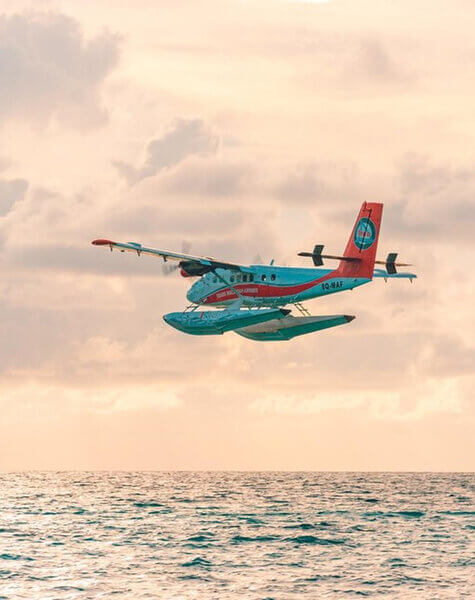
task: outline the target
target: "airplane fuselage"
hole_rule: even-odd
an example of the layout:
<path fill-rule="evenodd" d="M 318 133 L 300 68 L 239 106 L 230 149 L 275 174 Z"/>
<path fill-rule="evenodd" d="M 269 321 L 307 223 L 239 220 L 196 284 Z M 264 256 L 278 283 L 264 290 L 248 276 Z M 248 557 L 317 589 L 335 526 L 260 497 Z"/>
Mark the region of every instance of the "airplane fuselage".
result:
<path fill-rule="evenodd" d="M 279 307 L 355 288 L 371 281 L 369 278 L 351 277 L 342 274 L 339 269 L 334 270 L 315 268 L 305 268 L 270 265 L 251 265 L 238 272 L 226 269 L 218 269 L 214 272 L 207 273 L 192 285 L 187 294 L 187 298 L 191 303 L 208 306 L 223 307 L 240 300 L 244 306 L 254 306 Z"/>
<path fill-rule="evenodd" d="M 176 270 L 185 278 L 197 278 L 188 291 L 187 298 L 193 306 L 186 307 L 184 311 L 167 313 L 163 317 L 166 323 L 177 330 L 195 336 L 220 335 L 232 331 L 245 338 L 255 341 L 275 341 L 286 340 L 352 322 L 355 317 L 349 314 L 312 316 L 301 303 L 311 299 L 353 289 L 370 282 L 375 278 L 407 278 L 412 282 L 416 274 L 397 272 L 396 267 L 409 265 L 396 262 L 397 253 L 388 253 L 386 261 L 375 260 L 383 207 L 381 203 L 363 202 L 342 256 L 323 254 L 323 244 L 316 244 L 312 252 L 303 251 L 298 254 L 312 259 L 313 267 L 291 267 L 274 265 L 273 261 L 268 265 L 244 265 L 209 257 L 149 247 L 137 242 L 119 242 L 104 238 L 93 240 L 93 245 L 134 253 L 138 256 L 147 255 L 178 263 L 175 268 L 164 269 L 166 274 Z M 320 268 L 324 259 L 339 260 L 338 268 L 332 269 Z M 288 305 L 294 305 L 299 314 L 293 316 Z M 224 310 L 197 310 L 199 307 L 223 308 Z M 386 269 L 375 269 L 375 264 L 383 264 Z"/>

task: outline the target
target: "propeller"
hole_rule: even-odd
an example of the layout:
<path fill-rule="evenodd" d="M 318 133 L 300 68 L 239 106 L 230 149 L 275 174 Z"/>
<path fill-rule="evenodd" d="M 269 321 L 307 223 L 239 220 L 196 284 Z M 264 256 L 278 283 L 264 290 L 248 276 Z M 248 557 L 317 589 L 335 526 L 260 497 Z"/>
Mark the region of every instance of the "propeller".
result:
<path fill-rule="evenodd" d="M 162 272 L 164 276 L 169 276 L 180 268 L 180 262 L 174 262 L 173 263 L 165 262 L 162 265 Z M 188 254 L 191 249 L 191 242 L 184 240 L 181 247 L 183 254 Z"/>

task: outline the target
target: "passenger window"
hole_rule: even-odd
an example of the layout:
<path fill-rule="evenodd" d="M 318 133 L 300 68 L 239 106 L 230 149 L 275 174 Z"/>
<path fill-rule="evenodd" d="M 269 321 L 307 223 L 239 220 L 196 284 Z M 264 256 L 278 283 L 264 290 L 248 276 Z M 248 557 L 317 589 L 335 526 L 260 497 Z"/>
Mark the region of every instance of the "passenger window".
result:
<path fill-rule="evenodd" d="M 271 274 L 271 280 L 274 281 L 275 281 L 276 277 L 276 276 L 275 274 Z"/>
<path fill-rule="evenodd" d="M 233 274 L 230 278 L 230 281 L 233 282 L 234 282 L 235 278 Z"/>
<path fill-rule="evenodd" d="M 254 281 L 254 275 L 251 273 L 249 276 L 249 281 L 252 282 Z"/>
<path fill-rule="evenodd" d="M 262 274 L 261 279 L 262 281 L 266 281 L 266 274 Z"/>
<path fill-rule="evenodd" d="M 247 275 L 245 274 L 243 274 L 242 278 L 243 282 L 247 282 Z"/>

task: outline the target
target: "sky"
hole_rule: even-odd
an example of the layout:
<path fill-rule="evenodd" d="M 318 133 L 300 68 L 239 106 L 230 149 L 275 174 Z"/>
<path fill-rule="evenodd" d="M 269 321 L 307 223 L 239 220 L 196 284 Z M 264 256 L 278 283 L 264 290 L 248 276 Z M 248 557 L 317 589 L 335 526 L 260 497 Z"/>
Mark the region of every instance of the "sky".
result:
<path fill-rule="evenodd" d="M 0 7 L 0 470 L 60 469 L 121 470 L 473 470 L 475 466 L 474 232 L 475 228 L 474 3 L 467 0 L 333 0 L 328 2 L 207 0 L 155 1 L 3 0 Z M 296 254 L 322 242 L 329 253 L 342 252 L 362 201 L 385 203 L 378 256 L 394 251 L 419 274 L 416 282 L 378 280 L 357 290 L 308 302 L 312 314 L 356 314 L 351 324 L 280 343 L 258 344 L 234 334 L 192 338 L 166 326 L 161 315 L 184 308 L 190 279 L 163 275 L 159 260 L 111 252 L 90 245 L 92 238 L 103 237 L 177 250 L 190 244 L 192 252 L 244 263 L 275 258 L 277 264 L 310 266 Z"/>

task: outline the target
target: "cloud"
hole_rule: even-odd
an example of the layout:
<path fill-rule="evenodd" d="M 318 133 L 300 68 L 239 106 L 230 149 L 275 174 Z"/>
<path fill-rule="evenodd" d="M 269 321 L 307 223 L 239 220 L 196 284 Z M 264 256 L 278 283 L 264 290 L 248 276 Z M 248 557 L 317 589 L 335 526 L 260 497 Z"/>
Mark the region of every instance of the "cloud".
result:
<path fill-rule="evenodd" d="M 83 128 L 99 126 L 105 122 L 108 115 L 101 102 L 101 87 L 106 77 L 117 64 L 119 40 L 117 36 L 105 33 L 90 40 L 85 40 L 79 23 L 74 19 L 62 14 L 48 12 L 18 14 L 0 17 L 0 116 L 4 119 L 19 118 L 31 121 L 47 122 L 54 117 L 64 125 Z"/>
<path fill-rule="evenodd" d="M 263 414 L 307 415 L 331 413 L 342 410 L 347 411 L 358 410 L 371 418 L 396 421 L 410 421 L 424 419 L 433 414 L 463 414 L 467 407 L 473 389 L 463 385 L 460 380 L 429 378 L 415 382 L 409 387 L 399 387 L 382 390 L 340 390 L 324 391 L 316 393 L 308 390 L 301 390 L 284 394 L 263 392 L 261 396 L 250 405 L 250 409 Z"/>
<path fill-rule="evenodd" d="M 388 204 L 385 221 L 389 230 L 413 239 L 424 237 L 439 240 L 449 231 L 457 236 L 457 239 L 472 243 L 475 223 L 475 205 L 473 201 L 475 193 L 475 174 L 471 168 L 454 168 L 449 164 L 438 163 L 418 154 L 407 154 L 398 166 L 396 174 L 399 192 L 397 200 Z"/>
<path fill-rule="evenodd" d="M 168 237 L 175 235 L 175 245 L 181 241 L 183 235 L 201 237 L 205 234 L 214 234 L 233 233 L 245 223 L 245 213 L 237 208 L 219 207 L 213 210 L 204 210 L 200 207 L 180 206 L 175 207 L 145 204 L 140 207 L 125 207 L 123 211 L 118 211 L 109 221 L 109 225 L 123 234 L 146 236 L 150 239 L 161 239 L 164 235 Z"/>
<path fill-rule="evenodd" d="M 130 276 L 155 277 L 162 274 L 162 262 L 152 257 L 150 259 L 130 260 L 134 257 L 116 251 L 112 253 L 90 246 L 90 240 L 85 241 L 84 246 L 48 245 L 33 245 L 10 248 L 8 256 L 9 263 L 17 268 L 30 270 L 35 269 L 68 272 L 78 272 L 96 274 Z"/>
<path fill-rule="evenodd" d="M 208 162 L 204 163 L 186 164 L 164 180 L 164 188 L 175 194 L 198 196 L 224 197 L 232 197 L 249 188 L 253 178 L 252 170 L 248 164 L 217 164 Z"/>
<path fill-rule="evenodd" d="M 76 194 L 70 197 L 47 188 L 33 187 L 25 196 L 23 202 L 17 202 L 12 206 L 10 211 L 0 223 L 0 227 L 3 234 L 11 238 L 17 248 L 30 244 L 39 244 L 51 245 L 55 242 L 61 242 L 63 246 L 65 240 L 71 241 L 73 235 L 75 239 L 84 240 L 84 233 L 81 229 L 81 225 L 89 225 L 94 219 L 95 212 L 92 203 L 81 194 Z"/>
<path fill-rule="evenodd" d="M 113 163 L 124 178 L 131 186 L 145 178 L 153 176 L 163 169 L 168 168 L 179 163 L 187 157 L 193 155 L 205 155 L 215 153 L 218 147 L 219 138 L 210 131 L 201 119 L 177 119 L 168 131 L 159 138 L 152 140 L 147 147 L 147 157 L 142 167 L 136 168 L 129 164 L 118 160 Z"/>
<path fill-rule="evenodd" d="M 25 179 L 0 180 L 0 217 L 8 213 L 16 201 L 21 200 L 24 196 L 28 187 L 28 183 Z"/>
<path fill-rule="evenodd" d="M 12 161 L 9 159 L 5 157 L 0 157 L 0 172 L 1 172 L 7 169 L 12 165 Z"/>
<path fill-rule="evenodd" d="M 31 398 L 35 397 L 35 405 L 49 412 L 48 421 L 60 419 L 68 414 L 77 415 L 82 413 L 83 406 L 86 402 L 91 412 L 106 414 L 126 412 L 132 410 L 142 410 L 147 408 L 161 411 L 172 410 L 180 406 L 181 402 L 172 391 L 161 386 L 145 385 L 122 385 L 105 389 L 101 388 L 84 389 L 72 387 L 66 390 L 62 387 L 54 384 L 47 384 L 39 387 L 33 383 L 27 383 L 13 389 L 1 390 L 1 403 L 4 416 L 7 421 L 11 419 L 15 421 L 20 414 L 28 419 L 28 413 L 31 409 Z M 63 398 L 60 404 L 55 400 L 59 397 Z"/>
<path fill-rule="evenodd" d="M 308 205 L 307 209 L 316 205 L 328 212 L 336 209 L 339 217 L 341 214 L 341 204 L 347 202 L 350 197 L 355 197 L 355 185 L 358 180 L 358 169 L 355 163 L 351 161 L 322 161 L 307 163 L 300 163 L 282 168 L 282 174 L 276 183 L 271 188 L 271 194 L 288 205 L 297 202 Z"/>
<path fill-rule="evenodd" d="M 4 278 L 7 273 L 39 271 L 61 273 L 79 273 L 95 275 L 149 277 L 153 278 L 162 274 L 162 260 L 106 251 L 91 246 L 91 240 L 98 237 L 125 241 L 134 240 L 154 247 L 181 250 L 184 239 L 192 244 L 193 253 L 217 256 L 223 259 L 249 262 L 258 251 L 265 256 L 275 256 L 276 248 L 274 233 L 276 220 L 266 206 L 224 202 L 220 196 L 206 195 L 203 189 L 196 190 L 196 198 L 192 197 L 193 184 L 188 179 L 184 184 L 177 183 L 187 168 L 164 177 L 150 178 L 134 188 L 122 188 L 121 192 L 102 197 L 88 190 L 71 196 L 48 188 L 31 187 L 22 202 L 17 202 L 0 222 L 0 234 L 5 243 L 0 259 L 0 268 Z M 222 180 L 218 175 L 218 182 L 202 182 L 205 187 L 221 186 L 231 194 L 236 193 L 237 181 L 248 178 L 247 169 L 231 165 Z M 192 162 L 190 166 L 191 177 L 200 178 L 198 165 Z M 203 169 L 205 180 L 216 172 L 212 165 Z M 166 191 L 183 184 L 183 191 Z"/>
<path fill-rule="evenodd" d="M 316 166 L 306 165 L 299 165 L 282 180 L 275 188 L 275 192 L 276 196 L 285 201 L 292 202 L 299 201 L 308 202 L 315 201 L 324 196 L 326 186 L 320 178 Z"/>
<path fill-rule="evenodd" d="M 425 358 L 427 372 L 434 377 L 451 377 L 463 375 L 473 376 L 475 361 L 475 346 L 464 345 L 463 341 L 452 335 L 446 335 L 435 339 L 433 344 L 427 350 Z"/>
<path fill-rule="evenodd" d="M 6 239 L 0 254 L 0 340 L 0 402 L 6 402 L 0 462 L 9 468 L 68 468 L 217 468 L 469 468 L 473 346 L 470 336 L 474 286 L 467 243 L 472 243 L 474 192 L 470 52 L 473 34 L 466 19 L 424 17 L 424 11 L 391 11 L 364 1 L 349 19 L 343 2 L 304 11 L 298 6 L 275 2 L 272 10 L 237 1 L 218 13 L 214 4 L 189 3 L 192 16 L 185 23 L 179 3 L 119 11 L 77 3 L 72 20 L 58 14 L 27 14 L 0 20 L 0 118 L 10 161 L 0 161 L 4 183 L 0 234 Z M 294 255 L 320 241 L 332 255 L 342 251 L 360 204 L 365 200 L 386 203 L 378 256 L 397 249 L 421 277 L 415 282 L 376 280 L 373 285 L 305 304 L 313 314 L 356 314 L 354 323 L 280 344 L 258 344 L 232 333 L 214 337 L 185 336 L 167 326 L 161 314 L 185 308 L 189 280 L 176 276 L 161 277 L 161 261 L 90 246 L 93 237 L 106 237 L 180 250 L 183 239 L 192 242 L 192 252 L 245 263 L 259 252 L 265 260 L 312 266 Z M 97 34 L 106 16 L 110 27 L 126 34 L 123 43 L 112 36 Z M 417 37 L 407 29 L 407 14 L 417 26 Z M 111 112 L 107 127 L 84 131 L 105 120 Z M 18 178 L 31 182 L 24 196 Z M 118 48 L 123 48 L 124 59 L 116 70 Z M 154 412 L 163 402 L 173 410 Z M 172 120 L 178 115 L 200 118 Z"/>
<path fill-rule="evenodd" d="M 377 83 L 381 83 L 396 82 L 406 78 L 399 69 L 382 43 L 377 38 L 370 38 L 360 41 L 355 53 L 355 59 L 351 67 L 350 72 L 353 77 L 358 76 L 363 76 L 370 81 Z"/>

